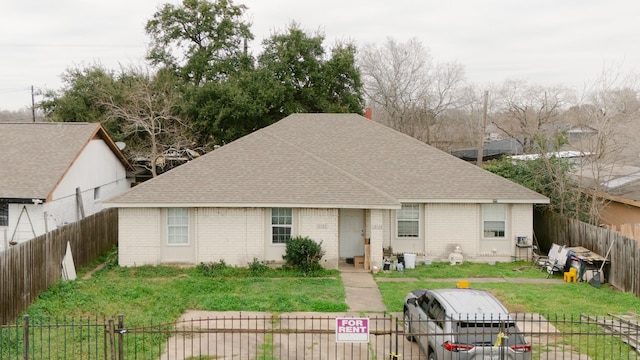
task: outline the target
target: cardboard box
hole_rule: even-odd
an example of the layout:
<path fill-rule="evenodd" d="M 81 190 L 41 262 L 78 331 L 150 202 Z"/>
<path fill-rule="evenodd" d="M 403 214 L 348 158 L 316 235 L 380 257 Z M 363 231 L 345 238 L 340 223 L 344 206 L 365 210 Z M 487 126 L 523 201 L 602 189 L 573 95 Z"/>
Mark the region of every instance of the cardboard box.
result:
<path fill-rule="evenodd" d="M 357 268 L 364 268 L 364 256 L 354 256 L 354 267 Z"/>

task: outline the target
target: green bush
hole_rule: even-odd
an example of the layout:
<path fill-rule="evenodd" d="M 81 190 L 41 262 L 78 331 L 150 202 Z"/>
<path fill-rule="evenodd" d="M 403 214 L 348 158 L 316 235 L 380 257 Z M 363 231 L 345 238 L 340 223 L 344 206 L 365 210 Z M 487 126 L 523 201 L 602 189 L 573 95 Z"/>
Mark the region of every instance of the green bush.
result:
<path fill-rule="evenodd" d="M 205 263 L 201 262 L 196 268 L 205 276 L 224 276 L 233 271 L 233 267 L 227 265 L 223 259 L 220 259 L 218 263 L 213 262 Z"/>
<path fill-rule="evenodd" d="M 320 262 L 325 253 L 321 246 L 322 242 L 318 243 L 308 237 L 299 237 L 294 237 L 289 240 L 286 245 L 286 252 L 283 258 L 290 267 L 301 270 L 306 273 L 307 272 L 314 271 L 322 268 Z"/>
<path fill-rule="evenodd" d="M 256 258 L 254 257 L 252 262 L 248 263 L 248 268 L 249 268 L 252 275 L 255 276 L 261 275 L 265 273 L 269 269 L 268 262 L 264 261 L 260 261 Z"/>

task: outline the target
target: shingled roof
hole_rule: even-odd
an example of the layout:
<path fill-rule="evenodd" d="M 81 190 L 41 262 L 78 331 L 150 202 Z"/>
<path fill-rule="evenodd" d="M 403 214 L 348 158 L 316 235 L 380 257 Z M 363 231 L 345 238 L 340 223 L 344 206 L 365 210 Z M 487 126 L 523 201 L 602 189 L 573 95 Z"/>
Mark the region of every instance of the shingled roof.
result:
<path fill-rule="evenodd" d="M 82 150 L 92 139 L 98 138 L 103 139 L 125 165 L 130 169 L 130 165 L 99 123 L 0 123 L 0 187 L 0 198 L 9 199 L 45 199 L 49 197 Z"/>
<path fill-rule="evenodd" d="M 548 203 L 548 198 L 450 155 L 394 130 L 355 114 L 295 114 L 222 147 L 188 163 L 137 186 L 126 193 L 107 202 L 105 206 L 118 207 L 190 206 L 203 207 L 262 207 L 379 208 L 394 209 L 404 202 L 476 203 L 481 202 L 526 203 Z"/>

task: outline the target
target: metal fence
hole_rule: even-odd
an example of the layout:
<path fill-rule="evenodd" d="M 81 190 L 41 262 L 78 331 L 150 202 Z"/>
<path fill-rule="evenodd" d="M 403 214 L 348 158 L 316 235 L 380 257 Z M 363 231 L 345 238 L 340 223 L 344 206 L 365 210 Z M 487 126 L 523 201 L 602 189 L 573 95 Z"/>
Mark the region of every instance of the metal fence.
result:
<path fill-rule="evenodd" d="M 361 338 L 362 333 L 356 334 L 358 338 L 350 338 L 351 330 L 344 331 L 336 316 L 315 316 L 311 313 L 271 316 L 235 313 L 231 316 L 220 316 L 208 318 L 184 318 L 177 322 L 139 326 L 126 326 L 123 315 L 113 319 L 86 318 L 81 320 L 67 319 L 37 319 L 26 316 L 19 321 L 0 327 L 0 359 L 266 359 L 427 359 L 417 342 L 408 341 L 407 337 L 416 338 L 429 335 L 419 331 L 416 323 L 424 320 L 413 320 L 411 332 L 405 332 L 401 315 L 391 315 L 366 318 L 366 340 Z M 480 358 L 494 360 L 511 359 L 639 359 L 640 314 L 629 313 L 621 316 L 611 315 L 600 317 L 585 315 L 577 317 L 553 315 L 542 316 L 535 314 L 513 314 L 512 318 L 526 339 L 528 354 L 512 358 L 505 352 Z M 449 354 L 452 359 L 466 359 L 464 349 Z M 474 335 L 481 331 L 492 331 L 474 328 Z M 459 336 L 460 332 L 446 335 Z"/>

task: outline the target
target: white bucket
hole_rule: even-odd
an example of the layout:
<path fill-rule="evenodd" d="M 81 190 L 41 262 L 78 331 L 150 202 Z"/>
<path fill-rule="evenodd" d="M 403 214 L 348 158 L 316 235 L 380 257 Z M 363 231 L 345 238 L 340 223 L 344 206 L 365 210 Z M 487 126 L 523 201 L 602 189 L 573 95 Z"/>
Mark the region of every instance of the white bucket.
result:
<path fill-rule="evenodd" d="M 407 269 L 413 269 L 415 268 L 416 258 L 416 254 L 406 253 L 404 253 L 404 257 L 405 267 Z"/>

